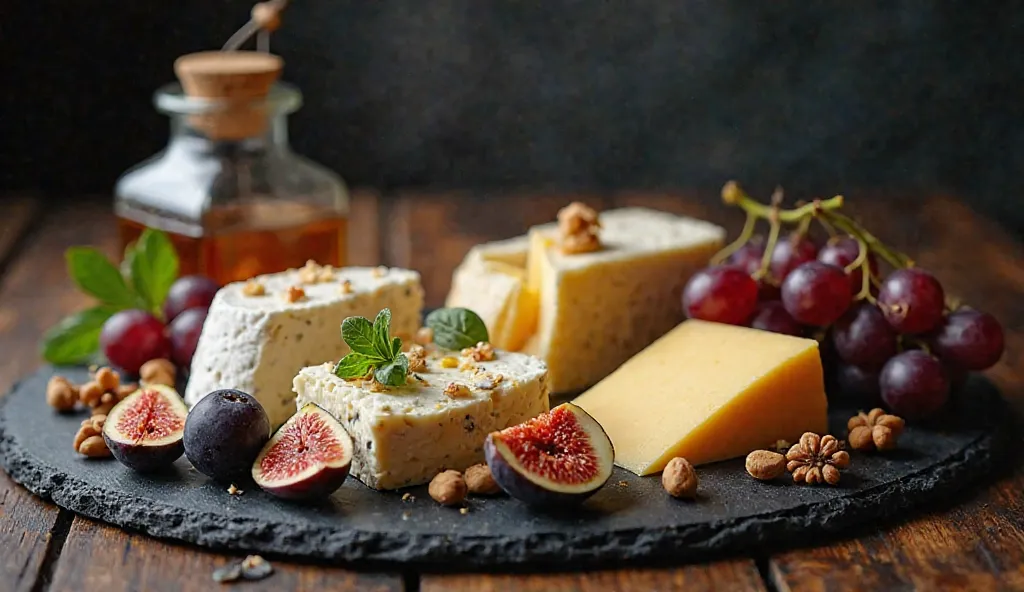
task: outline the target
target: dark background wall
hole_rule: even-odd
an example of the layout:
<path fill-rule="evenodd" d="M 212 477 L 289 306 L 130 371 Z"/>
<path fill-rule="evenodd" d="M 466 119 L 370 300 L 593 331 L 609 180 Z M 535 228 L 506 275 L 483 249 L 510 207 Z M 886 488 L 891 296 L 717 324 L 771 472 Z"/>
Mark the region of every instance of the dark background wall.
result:
<path fill-rule="evenodd" d="M 305 92 L 307 104 L 291 121 L 296 149 L 338 170 L 351 183 L 390 189 L 405 187 L 685 188 L 713 192 L 728 177 L 765 190 L 780 182 L 793 194 L 845 192 L 873 188 L 943 191 L 955 194 L 1015 229 L 1024 229 L 1024 208 L 1020 207 L 1024 130 L 1020 122 L 1024 92 L 1024 7 L 1021 2 L 843 2 L 704 0 L 493 2 L 478 0 L 294 0 L 272 48 L 286 58 L 286 77 Z M 151 91 L 173 78 L 171 63 L 178 54 L 217 47 L 246 19 L 251 2 L 236 0 L 119 1 L 0 0 L 0 68 L 0 189 L 35 189 L 58 195 L 109 192 L 118 172 L 160 148 L 167 136 L 166 120 L 151 108 Z"/>

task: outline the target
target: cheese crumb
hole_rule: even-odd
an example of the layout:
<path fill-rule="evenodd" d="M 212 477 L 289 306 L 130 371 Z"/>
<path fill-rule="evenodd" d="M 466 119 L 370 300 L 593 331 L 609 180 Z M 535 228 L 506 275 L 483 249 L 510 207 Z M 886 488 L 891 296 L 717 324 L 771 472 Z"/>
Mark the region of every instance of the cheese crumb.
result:
<path fill-rule="evenodd" d="M 465 515 L 469 513 L 469 509 L 467 507 L 463 507 L 459 509 L 460 513 L 460 514 Z"/>
<path fill-rule="evenodd" d="M 253 297 L 260 296 L 264 296 L 266 293 L 264 284 L 250 279 L 245 284 L 242 289 L 243 295 Z"/>

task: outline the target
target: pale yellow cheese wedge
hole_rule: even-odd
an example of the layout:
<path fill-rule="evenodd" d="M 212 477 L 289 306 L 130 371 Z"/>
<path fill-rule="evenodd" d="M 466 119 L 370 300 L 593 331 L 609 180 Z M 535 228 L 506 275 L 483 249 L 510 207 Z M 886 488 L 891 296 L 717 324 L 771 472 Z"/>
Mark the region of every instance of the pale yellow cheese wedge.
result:
<path fill-rule="evenodd" d="M 680 455 L 695 465 L 744 456 L 755 449 L 767 448 L 780 439 L 795 443 L 803 432 L 827 433 L 827 405 L 817 341 L 740 327 L 690 320 L 678 326 L 574 401 L 600 423 L 614 444 L 616 465 L 642 476 L 661 471 L 670 459 Z"/>
<path fill-rule="evenodd" d="M 539 303 L 536 335 L 529 341 L 528 351 L 548 362 L 552 393 L 576 392 L 593 385 L 683 320 L 681 292 L 691 275 L 705 266 L 712 255 L 722 247 L 724 229 L 707 222 L 642 208 L 624 208 L 600 213 L 602 250 L 580 254 L 563 254 L 557 244 L 557 230 L 550 227 L 531 229 L 526 292 Z"/>

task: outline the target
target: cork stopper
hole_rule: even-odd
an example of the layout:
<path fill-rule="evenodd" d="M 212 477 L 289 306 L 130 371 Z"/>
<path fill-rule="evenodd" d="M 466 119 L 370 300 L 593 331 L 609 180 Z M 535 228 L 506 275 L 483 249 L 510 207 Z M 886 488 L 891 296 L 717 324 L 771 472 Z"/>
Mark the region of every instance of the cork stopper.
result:
<path fill-rule="evenodd" d="M 261 134 L 267 129 L 268 121 L 265 99 L 283 70 L 283 60 L 278 56 L 263 52 L 239 51 L 206 51 L 181 56 L 175 62 L 174 67 L 186 96 L 208 100 L 215 105 L 209 112 L 189 116 L 190 124 L 213 139 L 236 140 Z"/>

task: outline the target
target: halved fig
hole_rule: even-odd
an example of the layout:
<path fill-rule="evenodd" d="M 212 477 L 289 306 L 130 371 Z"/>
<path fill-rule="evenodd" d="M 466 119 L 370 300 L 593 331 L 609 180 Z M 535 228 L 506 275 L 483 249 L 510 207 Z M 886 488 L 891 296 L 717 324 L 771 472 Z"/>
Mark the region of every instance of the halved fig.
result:
<path fill-rule="evenodd" d="M 565 403 L 527 422 L 487 435 L 484 446 L 486 460 L 497 484 L 511 496 L 532 505 L 563 505 L 581 502 L 602 487 L 611 476 L 615 453 L 610 439 L 596 420 L 580 408 L 570 403 Z"/>
<path fill-rule="evenodd" d="M 332 416 L 314 403 L 307 403 L 276 432 L 262 449 L 252 466 L 252 477 L 258 486 L 269 493 L 282 498 L 303 500 L 327 497 L 341 486 L 349 472 L 353 453 L 353 442 L 341 424 Z"/>
<path fill-rule="evenodd" d="M 183 454 L 183 431 L 188 410 L 183 400 L 174 389 L 161 385 L 150 385 L 134 392 L 112 408 L 104 424 L 103 437 L 110 451 L 117 460 L 132 469 L 143 472 L 156 470 L 171 464 Z"/>

